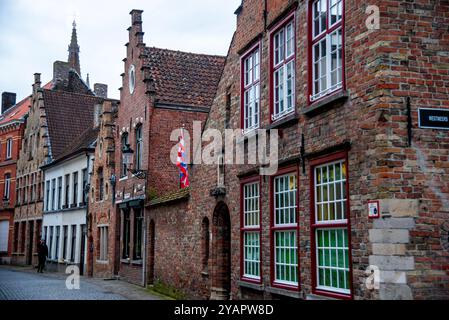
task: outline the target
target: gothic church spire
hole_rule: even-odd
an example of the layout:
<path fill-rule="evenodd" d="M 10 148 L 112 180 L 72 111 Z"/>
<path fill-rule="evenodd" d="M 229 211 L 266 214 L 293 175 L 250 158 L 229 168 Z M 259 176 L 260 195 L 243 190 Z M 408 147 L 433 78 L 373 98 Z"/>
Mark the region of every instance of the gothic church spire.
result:
<path fill-rule="evenodd" d="M 73 21 L 73 26 L 71 40 L 68 50 L 69 51 L 68 62 L 71 68 L 73 68 L 81 77 L 80 64 L 80 57 L 79 59 L 80 48 L 78 44 L 77 37 L 76 23 L 77 22 Z"/>

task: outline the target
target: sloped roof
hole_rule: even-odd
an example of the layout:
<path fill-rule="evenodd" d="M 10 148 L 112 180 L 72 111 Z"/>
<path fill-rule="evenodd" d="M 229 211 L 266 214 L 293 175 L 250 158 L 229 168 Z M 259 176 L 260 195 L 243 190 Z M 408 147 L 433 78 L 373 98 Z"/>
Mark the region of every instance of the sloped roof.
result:
<path fill-rule="evenodd" d="M 152 200 L 147 204 L 150 206 L 155 206 L 162 205 L 182 200 L 187 199 L 190 197 L 190 188 L 184 188 L 167 194 Z"/>
<path fill-rule="evenodd" d="M 1 126 L 13 121 L 17 121 L 23 119 L 24 116 L 28 113 L 32 103 L 32 97 L 28 96 L 18 103 L 10 108 L 4 113 L 0 116 L 0 126 Z M 52 85 L 51 81 L 44 86 L 44 89 L 51 89 Z"/>
<path fill-rule="evenodd" d="M 93 128 L 95 127 L 90 127 L 62 151 L 58 157 L 54 159 L 54 161 L 43 167 L 50 167 L 55 165 L 80 153 L 88 150 L 93 148 L 92 144 L 96 141 L 99 131 L 99 127 Z"/>
<path fill-rule="evenodd" d="M 80 139 L 80 138 L 87 130 L 93 126 L 94 116 L 94 106 L 102 102 L 103 99 L 93 96 L 61 91 L 45 90 L 44 88 L 43 93 L 44 102 L 47 118 L 52 155 L 52 159 L 58 159 L 65 152 L 67 148 Z"/>
<path fill-rule="evenodd" d="M 14 121 L 21 120 L 28 112 L 31 106 L 32 101 L 31 96 L 28 96 L 28 97 L 24 99 L 18 103 L 14 106 L 5 111 L 5 113 L 0 116 L 0 126 L 8 123 Z"/>
<path fill-rule="evenodd" d="M 153 81 L 157 102 L 184 106 L 205 107 L 211 107 L 223 69 L 226 57 L 209 55 L 189 53 L 151 47 L 147 47 L 144 65 L 149 68 L 150 76 Z"/>

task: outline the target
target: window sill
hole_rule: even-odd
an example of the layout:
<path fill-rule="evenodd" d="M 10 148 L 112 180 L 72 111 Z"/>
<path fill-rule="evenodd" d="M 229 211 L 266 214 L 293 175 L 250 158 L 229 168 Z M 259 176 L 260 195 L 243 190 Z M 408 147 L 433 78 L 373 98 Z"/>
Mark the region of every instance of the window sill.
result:
<path fill-rule="evenodd" d="M 128 264 L 129 265 L 130 264 L 130 260 L 128 259 L 122 259 L 119 261 L 123 264 Z"/>
<path fill-rule="evenodd" d="M 143 264 L 143 260 L 132 260 L 131 263 L 133 265 L 142 266 Z"/>
<path fill-rule="evenodd" d="M 273 294 L 285 296 L 298 299 L 304 299 L 303 294 L 297 291 L 295 291 L 284 289 L 277 288 L 269 286 L 264 289 L 268 292 Z"/>
<path fill-rule="evenodd" d="M 291 113 L 277 120 L 266 127 L 267 130 L 276 129 L 286 127 L 293 125 L 297 123 L 299 118 L 298 114 L 294 113 Z"/>
<path fill-rule="evenodd" d="M 98 264 L 105 265 L 109 264 L 109 261 L 99 260 L 97 260 L 96 263 Z"/>
<path fill-rule="evenodd" d="M 331 93 L 329 96 L 325 97 L 318 101 L 313 103 L 309 106 L 305 108 L 302 112 L 304 115 L 311 116 L 318 114 L 327 110 L 332 107 L 339 102 L 343 102 L 349 98 L 349 94 L 347 90 L 340 90 L 334 93 Z"/>
<path fill-rule="evenodd" d="M 242 280 L 238 280 L 237 283 L 240 287 L 247 288 L 258 291 L 264 291 L 264 285 L 262 284 L 253 283 L 246 281 Z"/>

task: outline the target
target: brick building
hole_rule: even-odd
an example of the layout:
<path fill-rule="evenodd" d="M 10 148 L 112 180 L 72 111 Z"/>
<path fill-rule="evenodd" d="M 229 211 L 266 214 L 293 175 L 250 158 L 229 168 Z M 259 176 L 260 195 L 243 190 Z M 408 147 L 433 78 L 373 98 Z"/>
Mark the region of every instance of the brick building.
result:
<path fill-rule="evenodd" d="M 115 213 L 116 225 L 120 227 L 119 275 L 132 282 L 143 285 L 153 280 L 147 278 L 147 274 L 151 273 L 144 262 L 148 239 L 145 232 L 151 224 L 144 209 L 144 201 L 179 188 L 178 172 L 176 166 L 170 162 L 170 136 L 173 130 L 184 126 L 189 131 L 194 120 L 204 122 L 212 102 L 223 67 L 224 61 L 223 57 L 189 53 L 149 47 L 143 42 L 142 19 L 142 11 L 134 9 L 131 13 L 132 24 L 129 30 L 129 43 L 126 44 L 127 56 L 124 60 L 123 88 L 121 88 L 121 99 L 116 121 L 116 150 L 132 149 L 134 161 L 131 167 L 122 162 L 122 152 L 115 153 L 116 196 L 117 209 Z M 104 177 L 107 182 L 111 177 Z"/>
<path fill-rule="evenodd" d="M 192 188 L 152 200 L 149 204 L 149 227 L 148 268 L 156 280 L 181 291 L 188 297 L 221 299 L 278 298 L 314 299 L 449 299 L 448 213 L 449 209 L 449 136 L 446 130 L 421 128 L 418 117 L 419 108 L 449 109 L 448 37 L 449 7 L 447 1 L 424 3 L 375 0 L 367 14 L 367 4 L 355 0 L 305 1 L 244 0 L 237 10 L 237 27 L 219 86 L 205 129 L 240 129 L 247 139 L 238 142 L 247 157 L 255 152 L 248 141 L 256 129 L 278 130 L 279 169 L 273 176 L 259 175 L 259 165 L 222 165 L 217 166 L 195 165 L 190 167 Z M 370 219 L 368 207 L 378 208 L 379 219 Z M 379 8 L 380 30 L 374 27 L 373 16 Z"/>
<path fill-rule="evenodd" d="M 70 63 L 66 62 L 56 61 L 53 66 L 53 79 L 44 86 L 41 86 L 41 74 L 35 73 L 34 78 L 33 91 L 31 97 L 31 104 L 24 131 L 24 135 L 17 165 L 16 202 L 14 213 L 14 242 L 12 262 L 16 264 L 37 265 L 37 243 L 42 234 L 43 203 L 45 186 L 45 180 L 41 167 L 50 163 L 63 154 L 67 148 L 91 126 L 93 121 L 94 105 L 102 103 L 103 97 L 97 97 L 79 75 L 79 47 L 73 42 L 77 40 L 75 25 L 72 34 L 72 43 L 69 49 Z"/>
<path fill-rule="evenodd" d="M 24 128 L 25 118 L 28 112 L 32 99 L 28 97 L 16 104 L 16 94 L 6 92 L 2 94 L 2 113 L 0 117 L 0 194 L 2 197 L 0 204 L 0 264 L 5 263 L 10 263 L 13 249 L 13 231 L 14 225 L 13 221 L 16 196 L 15 197 L 16 175 L 16 165 L 22 141 Z"/>
<path fill-rule="evenodd" d="M 118 101 L 106 100 L 98 111 L 98 124 L 99 130 L 96 145 L 92 170 L 90 176 L 89 215 L 89 243 L 88 247 L 93 249 L 88 251 L 88 275 L 95 277 L 108 278 L 112 278 L 118 274 L 119 260 L 119 244 L 120 230 L 117 224 L 119 220 L 115 218 L 115 194 L 116 188 L 115 160 L 116 144 L 115 140 L 116 134 L 116 121 L 118 109 Z"/>

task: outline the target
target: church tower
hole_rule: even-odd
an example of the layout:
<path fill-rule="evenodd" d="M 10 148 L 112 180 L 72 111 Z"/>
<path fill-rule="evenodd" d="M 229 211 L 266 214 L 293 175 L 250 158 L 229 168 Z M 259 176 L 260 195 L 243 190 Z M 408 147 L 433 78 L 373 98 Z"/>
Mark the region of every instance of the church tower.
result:
<path fill-rule="evenodd" d="M 69 53 L 68 60 L 68 62 L 71 68 L 73 68 L 81 77 L 80 64 L 79 54 L 80 52 L 80 48 L 78 44 L 77 37 L 76 23 L 74 20 L 73 25 L 72 34 L 71 38 L 71 42 L 68 49 Z"/>

